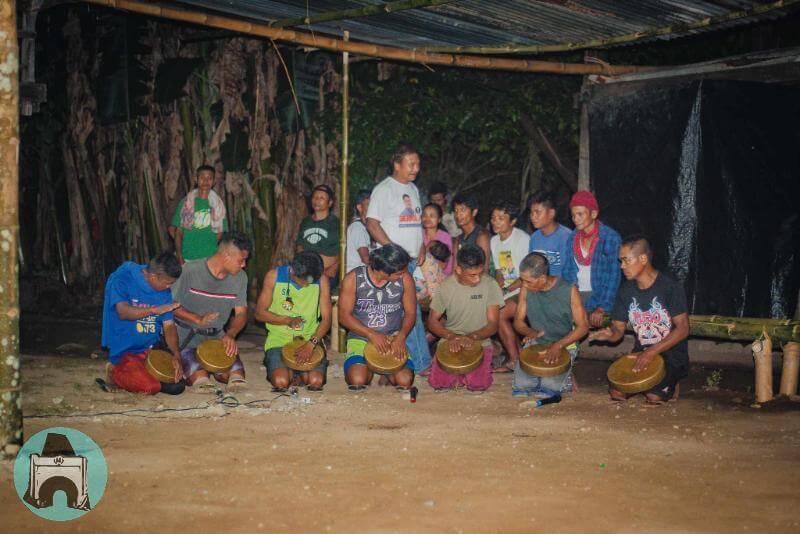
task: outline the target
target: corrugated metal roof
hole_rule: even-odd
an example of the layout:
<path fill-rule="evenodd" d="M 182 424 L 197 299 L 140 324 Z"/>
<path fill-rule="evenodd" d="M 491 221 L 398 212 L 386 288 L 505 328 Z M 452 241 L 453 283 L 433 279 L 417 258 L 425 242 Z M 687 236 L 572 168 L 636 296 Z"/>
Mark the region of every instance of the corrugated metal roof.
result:
<path fill-rule="evenodd" d="M 427 8 L 420 8 L 347 20 L 338 20 L 296 28 L 337 36 L 349 30 L 351 39 L 404 48 L 442 47 L 475 45 L 484 46 L 501 46 L 511 43 L 521 45 L 544 45 L 583 42 L 595 39 L 642 32 L 676 24 L 687 24 L 752 8 L 772 2 L 752 0 L 455 0 L 451 3 Z M 206 10 L 263 22 L 309 16 L 325 12 L 388 3 L 378 0 L 183 0 L 173 3 L 189 5 Z M 772 19 L 785 15 L 791 8 L 781 8 L 759 15 L 713 25 L 710 29 L 720 29 L 767 18 Z M 680 36 L 697 33 L 703 29 L 676 34 Z M 667 35 L 649 39 L 671 39 L 676 35 Z"/>

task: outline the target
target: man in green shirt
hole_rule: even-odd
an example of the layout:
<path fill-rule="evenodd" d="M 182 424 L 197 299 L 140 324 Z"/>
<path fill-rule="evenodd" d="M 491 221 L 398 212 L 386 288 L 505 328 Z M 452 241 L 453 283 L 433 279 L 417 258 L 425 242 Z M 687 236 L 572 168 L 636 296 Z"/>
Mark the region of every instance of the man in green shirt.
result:
<path fill-rule="evenodd" d="M 264 364 L 267 370 L 267 380 L 279 391 L 285 391 L 290 385 L 300 382 L 312 391 L 321 391 L 326 379 L 327 358 L 310 371 L 300 372 L 291 370 L 282 359 L 282 347 L 297 337 L 301 337 L 307 342 L 295 351 L 297 363 L 304 363 L 309 361 L 315 348 L 322 343 L 322 338 L 330 330 L 332 307 L 328 281 L 323 275 L 323 262 L 317 253 L 306 251 L 296 255 L 289 265 L 278 266 L 267 273 L 256 306 L 255 319 L 266 323 L 267 337 L 264 348 L 265 353 Z"/>
<path fill-rule="evenodd" d="M 224 203 L 217 193 L 212 190 L 215 179 L 215 172 L 213 166 L 203 165 L 197 169 L 196 179 L 197 188 L 189 192 L 177 206 L 170 225 L 175 228 L 173 236 L 175 241 L 176 254 L 181 263 L 192 260 L 207 258 L 216 253 L 218 241 L 222 233 L 227 230 L 226 211 Z"/>
<path fill-rule="evenodd" d="M 297 252 L 306 251 L 316 252 L 322 257 L 324 268 L 324 273 L 330 280 L 333 288 L 338 280 L 339 250 L 340 243 L 339 236 L 340 223 L 338 218 L 330 212 L 334 202 L 334 191 L 328 186 L 323 184 L 315 187 L 312 192 L 311 203 L 313 213 L 305 217 L 301 223 L 296 240 Z"/>

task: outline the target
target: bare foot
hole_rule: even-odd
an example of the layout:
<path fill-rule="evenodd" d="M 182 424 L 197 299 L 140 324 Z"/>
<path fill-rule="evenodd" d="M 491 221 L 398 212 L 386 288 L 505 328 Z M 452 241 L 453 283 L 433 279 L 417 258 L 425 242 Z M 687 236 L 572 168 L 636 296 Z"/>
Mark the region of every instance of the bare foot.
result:
<path fill-rule="evenodd" d="M 623 402 L 627 400 L 628 396 L 617 390 L 613 389 L 609 389 L 610 400 L 617 402 Z"/>
<path fill-rule="evenodd" d="M 241 378 L 232 378 L 228 383 L 226 388 L 226 392 L 232 393 L 246 389 L 247 385 L 245 379 Z"/>

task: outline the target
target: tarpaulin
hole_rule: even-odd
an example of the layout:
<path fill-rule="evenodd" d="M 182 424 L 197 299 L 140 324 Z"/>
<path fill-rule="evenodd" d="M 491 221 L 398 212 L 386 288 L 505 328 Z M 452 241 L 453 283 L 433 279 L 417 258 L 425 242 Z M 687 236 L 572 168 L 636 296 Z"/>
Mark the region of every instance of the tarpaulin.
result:
<path fill-rule="evenodd" d="M 641 86 L 628 90 L 608 86 L 595 91 L 589 103 L 591 184 L 599 200 L 602 220 L 624 235 L 642 233 L 649 237 L 654 247 L 656 267 L 673 274 L 684 282 L 691 313 L 757 317 L 791 318 L 795 312 L 800 284 L 800 90 L 777 85 L 747 82 L 705 80 Z"/>

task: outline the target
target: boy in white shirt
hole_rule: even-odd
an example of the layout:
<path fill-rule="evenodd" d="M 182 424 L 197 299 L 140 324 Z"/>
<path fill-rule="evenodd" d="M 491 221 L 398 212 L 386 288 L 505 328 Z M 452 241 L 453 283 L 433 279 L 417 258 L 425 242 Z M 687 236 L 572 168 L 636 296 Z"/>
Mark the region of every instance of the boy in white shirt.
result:
<path fill-rule="evenodd" d="M 527 254 L 530 238 L 528 234 L 515 226 L 518 215 L 518 209 L 511 202 L 503 202 L 492 208 L 491 223 L 495 235 L 490 239 L 490 247 L 492 254 L 492 259 L 495 269 L 495 278 L 504 292 L 505 306 L 501 308 L 498 329 L 498 334 L 508 357 L 504 364 L 496 368 L 495 372 L 511 372 L 516 364 L 520 350 L 518 338 L 513 326 L 513 321 L 516 310 L 516 301 L 521 283 L 519 279 L 519 270 L 520 264 Z"/>
<path fill-rule="evenodd" d="M 366 227 L 366 216 L 370 201 L 371 191 L 368 189 L 362 189 L 357 192 L 355 199 L 355 206 L 357 217 L 347 228 L 346 269 L 346 273 L 359 266 L 368 264 L 370 251 L 375 248 Z"/>

